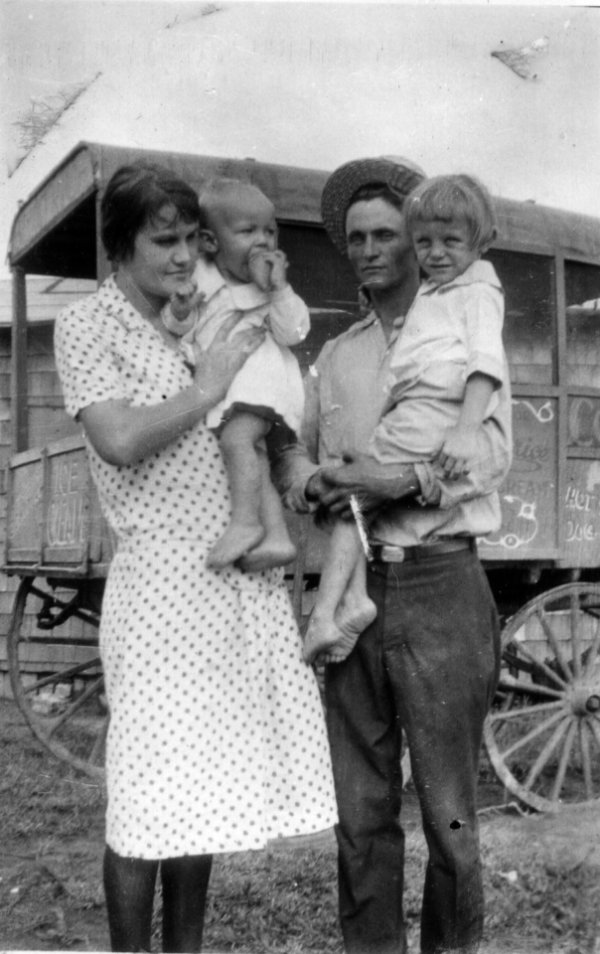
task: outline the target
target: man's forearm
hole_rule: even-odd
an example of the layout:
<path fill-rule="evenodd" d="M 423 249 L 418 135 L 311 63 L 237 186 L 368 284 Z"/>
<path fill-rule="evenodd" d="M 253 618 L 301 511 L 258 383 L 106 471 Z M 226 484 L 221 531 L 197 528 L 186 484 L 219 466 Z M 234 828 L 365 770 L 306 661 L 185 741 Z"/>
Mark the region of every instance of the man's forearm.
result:
<path fill-rule="evenodd" d="M 367 510 L 392 502 L 417 496 L 420 492 L 421 488 L 415 467 L 411 464 L 381 464 L 366 454 L 356 454 L 347 458 L 347 462 L 337 467 L 326 467 L 320 471 L 319 476 L 324 486 L 329 488 L 320 493 L 320 502 L 334 512 L 339 512 L 345 508 L 351 495 L 355 495 Z"/>
<path fill-rule="evenodd" d="M 416 496 L 420 493 L 421 489 L 420 483 L 415 466 L 411 464 L 401 465 L 383 465 L 390 470 L 388 474 L 381 477 L 381 496 L 390 502 Z M 372 493 L 377 493 L 379 481 L 375 479 Z"/>
<path fill-rule="evenodd" d="M 410 464 L 395 465 L 375 463 L 373 467 L 367 469 L 363 479 L 359 480 L 353 493 L 371 500 L 375 506 L 414 497 L 420 493 L 420 482 L 414 465 Z"/>

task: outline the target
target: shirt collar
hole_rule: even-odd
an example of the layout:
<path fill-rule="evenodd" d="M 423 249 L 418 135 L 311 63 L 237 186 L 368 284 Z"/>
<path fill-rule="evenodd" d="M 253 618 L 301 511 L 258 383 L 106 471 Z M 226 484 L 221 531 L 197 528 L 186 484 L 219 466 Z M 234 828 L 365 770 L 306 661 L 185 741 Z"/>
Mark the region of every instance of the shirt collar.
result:
<path fill-rule="evenodd" d="M 429 279 L 425 280 L 420 287 L 418 294 L 432 294 L 438 291 L 445 292 L 458 286 L 467 286 L 472 284 L 484 282 L 491 285 L 501 291 L 502 289 L 501 283 L 493 266 L 490 262 L 479 259 L 474 262 L 460 275 L 451 281 L 442 285 L 436 284 Z"/>
<path fill-rule="evenodd" d="M 352 325 L 348 330 L 347 334 L 357 335 L 370 328 L 377 328 L 380 335 L 386 339 L 386 348 L 389 348 L 396 340 L 406 320 L 406 315 L 401 315 L 394 319 L 392 333 L 389 339 L 386 337 L 380 318 L 373 309 L 366 317 Z"/>
<path fill-rule="evenodd" d="M 105 312 L 113 317 L 126 331 L 143 330 L 148 330 L 152 328 L 151 324 L 137 311 L 117 285 L 115 275 L 111 274 L 102 284 L 98 290 L 98 300 Z"/>
<path fill-rule="evenodd" d="M 379 318 L 373 308 L 368 314 L 363 321 L 359 323 L 356 327 L 360 329 L 369 325 L 376 321 L 379 322 Z M 362 303 L 369 305 L 371 301 L 371 297 L 368 288 L 362 285 L 359 288 L 359 302 L 362 298 Z M 406 315 L 399 315 L 393 322 L 393 326 L 398 332 L 402 327 L 406 320 Z"/>

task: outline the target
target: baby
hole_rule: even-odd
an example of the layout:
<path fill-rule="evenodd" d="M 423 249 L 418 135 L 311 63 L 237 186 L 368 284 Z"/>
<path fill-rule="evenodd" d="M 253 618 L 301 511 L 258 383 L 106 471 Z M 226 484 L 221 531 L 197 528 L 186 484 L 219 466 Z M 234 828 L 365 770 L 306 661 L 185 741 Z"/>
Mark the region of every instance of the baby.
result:
<path fill-rule="evenodd" d="M 504 308 L 502 288 L 491 263 L 479 260 L 497 236 L 491 197 L 480 182 L 463 174 L 426 179 L 408 197 L 404 208 L 407 226 L 420 267 L 426 276 L 392 349 L 386 404 L 368 451 L 381 463 L 411 463 L 436 460 L 446 477 L 458 478 L 478 456 L 479 436 L 494 411 L 506 361 L 502 343 Z M 363 630 L 376 618 L 375 606 L 367 595 L 364 535 L 361 546 L 360 523 L 338 521 L 334 525 L 317 597 L 304 640 L 305 661 L 339 662 L 348 656 Z"/>
<path fill-rule="evenodd" d="M 190 286 L 181 290 L 163 312 L 163 322 L 170 331 L 182 337 L 182 347 L 189 362 L 194 360 L 192 341 L 206 348 L 220 327 L 234 313 L 240 315 L 236 330 L 263 324 L 268 329 L 264 342 L 247 359 L 222 402 L 209 413 L 206 423 L 218 433 L 230 485 L 232 514 L 227 529 L 208 554 L 207 564 L 218 570 L 234 562 L 246 570 L 255 571 L 290 563 L 297 555 L 286 526 L 281 500 L 271 481 L 265 439 L 274 424 L 285 424 L 292 432 L 298 432 L 303 408 L 303 387 L 299 366 L 289 347 L 303 341 L 309 330 L 309 309 L 286 282 L 287 262 L 284 253 L 277 248 L 277 226 L 273 204 L 256 186 L 231 178 L 215 178 L 204 185 L 199 198 L 206 226 L 200 232 L 201 255 Z"/>

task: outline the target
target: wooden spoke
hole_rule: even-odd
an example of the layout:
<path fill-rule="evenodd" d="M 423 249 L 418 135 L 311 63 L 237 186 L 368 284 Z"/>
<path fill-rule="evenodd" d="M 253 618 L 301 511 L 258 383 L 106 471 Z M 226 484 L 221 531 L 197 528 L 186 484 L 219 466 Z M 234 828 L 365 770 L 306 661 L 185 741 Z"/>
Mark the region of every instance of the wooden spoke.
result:
<path fill-rule="evenodd" d="M 524 784 L 526 788 L 530 788 L 545 766 L 559 743 L 569 728 L 569 720 L 564 716 L 563 719 L 542 749 L 534 763 L 529 771 Z"/>
<path fill-rule="evenodd" d="M 600 723 L 596 718 L 589 720 L 586 723 L 591 733 L 595 740 L 598 747 L 600 748 Z"/>
<path fill-rule="evenodd" d="M 519 739 L 506 749 L 501 752 L 504 759 L 506 759 L 520 748 L 526 745 L 531 741 L 546 731 L 552 726 L 566 718 L 565 710 L 561 708 L 555 715 L 541 723 Z"/>
<path fill-rule="evenodd" d="M 104 757 L 107 734 L 108 734 L 109 721 L 107 718 L 103 723 L 98 733 L 89 757 L 90 763 L 95 766 L 99 766 L 103 763 Z"/>
<path fill-rule="evenodd" d="M 543 686 L 527 681 L 521 681 L 510 674 L 502 674 L 500 678 L 500 686 L 502 689 L 524 694 L 548 698 L 562 699 L 564 696 L 564 691 Z"/>
<path fill-rule="evenodd" d="M 578 726 L 579 742 L 582 760 L 584 782 L 586 797 L 589 801 L 593 796 L 593 791 L 592 770 L 590 756 L 588 730 L 584 720 L 580 720 Z"/>
<path fill-rule="evenodd" d="M 580 612 L 579 595 L 578 591 L 573 591 L 570 595 L 570 609 L 571 631 L 572 654 L 573 672 L 576 677 L 581 676 L 581 652 L 580 629 Z"/>
<path fill-rule="evenodd" d="M 103 677 L 100 677 L 90 684 L 66 710 L 62 714 L 52 721 L 52 725 L 49 731 L 49 736 L 52 737 L 58 729 L 74 716 L 87 702 L 91 698 L 103 687 Z"/>
<path fill-rule="evenodd" d="M 563 653 L 552 627 L 549 622 L 544 607 L 539 607 L 536 612 L 537 617 L 549 643 L 552 647 L 558 663 L 566 679 L 570 682 L 572 678 L 572 671 L 568 663 L 564 657 Z"/>
<path fill-rule="evenodd" d="M 28 695 L 34 694 L 42 688 L 52 685 L 57 685 L 70 679 L 74 676 L 84 672 L 89 669 L 99 668 L 101 664 L 99 657 L 95 657 L 89 661 L 60 671 L 40 679 L 28 686 L 24 686 L 24 692 Z"/>
<path fill-rule="evenodd" d="M 545 663 L 539 661 L 532 652 L 527 649 L 521 642 L 519 645 L 519 653 L 545 675 L 549 679 L 561 688 L 564 689 L 567 687 L 568 683 L 563 679 Z"/>
<path fill-rule="evenodd" d="M 559 798 L 564 782 L 567 767 L 573 747 L 578 724 L 573 720 L 569 725 L 560 758 L 558 769 L 552 789 L 550 797 L 552 802 L 557 802 Z"/>
<path fill-rule="evenodd" d="M 532 714 L 559 709 L 563 709 L 564 705 L 562 701 L 556 701 L 528 707 L 524 706 L 507 710 L 503 710 L 496 712 L 492 712 L 488 717 L 488 721 L 493 722 L 503 722 L 506 720 L 522 719 L 523 718 L 531 719 Z"/>
<path fill-rule="evenodd" d="M 597 619 L 595 630 L 591 644 L 584 652 L 585 662 L 583 675 L 586 679 L 590 677 L 595 667 L 600 664 L 600 660 L 598 658 L 600 647 L 600 623 Z"/>

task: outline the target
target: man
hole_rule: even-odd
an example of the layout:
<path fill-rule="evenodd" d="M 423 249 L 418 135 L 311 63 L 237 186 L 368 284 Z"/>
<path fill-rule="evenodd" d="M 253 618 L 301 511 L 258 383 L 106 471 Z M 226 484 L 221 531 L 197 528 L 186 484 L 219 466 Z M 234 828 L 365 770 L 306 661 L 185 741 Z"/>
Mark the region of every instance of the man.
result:
<path fill-rule="evenodd" d="M 398 954 L 407 950 L 403 914 L 403 834 L 399 819 L 402 783 L 400 767 L 401 731 L 406 733 L 429 853 L 424 888 L 421 927 L 422 954 L 476 951 L 482 933 L 483 903 L 476 806 L 477 770 L 483 723 L 496 687 L 499 665 L 498 616 L 475 548 L 475 538 L 499 527 L 498 488 L 510 465 L 510 397 L 507 379 L 498 391 L 498 408 L 480 443 L 481 456 L 457 479 L 446 479 L 435 463 L 381 464 L 364 453 L 383 407 L 383 392 L 392 346 L 402 331 L 419 284 L 419 271 L 405 226 L 402 202 L 424 175 L 406 160 L 383 158 L 349 162 L 330 175 L 322 196 L 323 221 L 332 240 L 348 257 L 372 309 L 369 316 L 326 345 L 307 378 L 307 402 L 301 443 L 287 452 L 282 483 L 288 505 L 302 512 L 320 505 L 335 515 L 347 514 L 349 497 L 353 493 L 374 513 L 369 532 L 374 558 L 369 567 L 368 591 L 378 614 L 345 661 L 327 666 L 325 680 L 327 715 L 340 819 L 338 827 L 340 918 L 347 954 Z"/>

